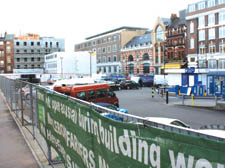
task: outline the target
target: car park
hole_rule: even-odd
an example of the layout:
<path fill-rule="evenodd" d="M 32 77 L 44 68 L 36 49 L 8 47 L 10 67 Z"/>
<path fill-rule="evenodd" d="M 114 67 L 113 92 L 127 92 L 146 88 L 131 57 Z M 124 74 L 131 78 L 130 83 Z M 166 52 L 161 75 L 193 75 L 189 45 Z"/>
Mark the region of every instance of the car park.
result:
<path fill-rule="evenodd" d="M 132 80 L 124 80 L 120 82 L 120 85 L 121 89 L 139 89 L 139 84 Z"/>

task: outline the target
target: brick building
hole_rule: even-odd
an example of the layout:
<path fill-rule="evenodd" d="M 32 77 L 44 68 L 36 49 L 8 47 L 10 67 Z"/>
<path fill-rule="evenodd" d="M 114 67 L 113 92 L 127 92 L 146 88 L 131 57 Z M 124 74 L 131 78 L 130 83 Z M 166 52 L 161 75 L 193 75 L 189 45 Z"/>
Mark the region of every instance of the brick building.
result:
<path fill-rule="evenodd" d="M 14 48 L 14 43 L 13 38 L 14 40 L 14 35 L 10 35 L 6 33 L 5 32 L 4 36 L 0 37 L 0 73 L 11 73 L 13 72 L 14 64 L 14 53 L 13 46 Z"/>
<path fill-rule="evenodd" d="M 181 11 L 180 10 L 179 16 L 178 18 L 176 14 L 172 14 L 170 20 L 170 22 L 166 29 L 166 45 L 165 66 L 166 70 L 168 68 L 181 68 L 187 65 L 187 61 L 186 56 L 187 56 L 186 49 L 186 27 L 185 14 L 185 10 Z"/>
<path fill-rule="evenodd" d="M 188 5 L 186 17 L 187 27 L 187 36 L 188 66 L 191 67 L 197 68 L 220 69 L 225 69 L 225 10 L 225 0 L 205 0 L 197 3 L 192 4 Z"/>
<path fill-rule="evenodd" d="M 147 30 L 146 28 L 128 27 L 122 27 L 108 31 L 95 35 L 86 38 L 86 41 L 75 45 L 75 52 L 78 51 L 87 51 L 96 52 L 97 64 L 97 71 L 109 74 L 112 73 L 121 73 L 121 61 L 120 63 L 121 57 L 120 59 L 121 50 L 127 43 L 129 41 L 134 37 L 145 33 Z"/>
<path fill-rule="evenodd" d="M 125 48 L 121 50 L 121 55 L 122 73 L 125 74 L 135 74 L 133 75 L 142 74 L 153 74 L 154 70 L 153 60 L 152 51 L 152 47 L 151 32 L 146 32 L 145 34 L 135 37 L 125 45 Z"/>
<path fill-rule="evenodd" d="M 170 23 L 170 19 L 166 18 L 162 18 L 158 17 L 156 21 L 155 25 L 151 34 L 152 38 L 153 53 L 154 67 L 154 74 L 158 75 L 159 74 L 163 74 L 164 72 L 163 68 L 162 68 L 164 65 L 164 56 L 166 52 L 165 51 L 165 46 L 166 34 L 167 30 L 166 29 L 167 27 Z"/>

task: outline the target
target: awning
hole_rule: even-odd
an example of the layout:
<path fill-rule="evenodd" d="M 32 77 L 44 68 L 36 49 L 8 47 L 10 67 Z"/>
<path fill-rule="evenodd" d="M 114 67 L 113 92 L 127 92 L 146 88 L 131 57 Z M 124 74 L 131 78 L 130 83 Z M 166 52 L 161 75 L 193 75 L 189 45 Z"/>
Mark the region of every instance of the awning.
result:
<path fill-rule="evenodd" d="M 182 64 L 178 63 L 176 64 L 165 64 L 165 69 L 180 69 L 183 64 L 184 66 L 183 62 Z M 163 69 L 164 69 L 164 65 L 160 68 Z"/>

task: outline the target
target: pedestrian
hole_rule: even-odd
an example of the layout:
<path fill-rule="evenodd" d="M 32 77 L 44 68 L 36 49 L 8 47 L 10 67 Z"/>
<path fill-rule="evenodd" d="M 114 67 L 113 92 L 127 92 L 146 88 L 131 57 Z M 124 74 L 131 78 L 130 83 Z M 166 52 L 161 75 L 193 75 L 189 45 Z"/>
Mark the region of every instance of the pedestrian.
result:
<path fill-rule="evenodd" d="M 141 78 L 139 80 L 139 85 L 141 89 L 143 85 L 143 82 Z"/>

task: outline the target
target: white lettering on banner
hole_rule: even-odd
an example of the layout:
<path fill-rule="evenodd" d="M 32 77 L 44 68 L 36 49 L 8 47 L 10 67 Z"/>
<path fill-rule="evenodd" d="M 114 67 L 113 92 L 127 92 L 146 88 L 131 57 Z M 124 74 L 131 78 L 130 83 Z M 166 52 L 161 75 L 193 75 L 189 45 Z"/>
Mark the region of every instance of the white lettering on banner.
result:
<path fill-rule="evenodd" d="M 99 168 L 109 168 L 109 166 L 101 156 L 99 155 L 98 159 L 99 157 Z"/>
<path fill-rule="evenodd" d="M 160 147 L 154 144 L 153 143 L 150 147 L 150 161 L 153 167 L 160 168 Z"/>
<path fill-rule="evenodd" d="M 194 156 L 189 155 L 188 158 L 188 162 L 187 167 L 186 166 L 185 160 L 184 153 L 180 153 L 180 151 L 178 154 L 177 161 L 175 161 L 174 152 L 171 150 L 169 150 L 169 154 L 172 168 L 208 168 L 213 168 L 212 163 L 211 164 L 208 160 L 204 159 L 198 159 L 195 164 L 195 167 L 194 164 Z M 224 168 L 224 165 L 217 163 L 217 168 Z"/>
<path fill-rule="evenodd" d="M 66 155 L 66 167 L 69 168 L 79 168 L 79 167 L 76 163 L 72 161 L 69 155 Z"/>

